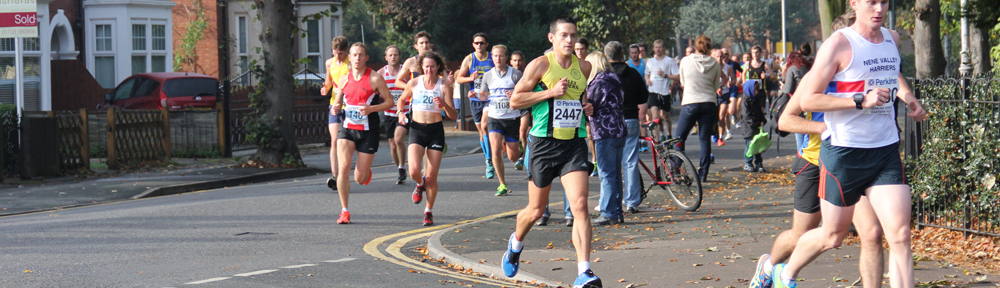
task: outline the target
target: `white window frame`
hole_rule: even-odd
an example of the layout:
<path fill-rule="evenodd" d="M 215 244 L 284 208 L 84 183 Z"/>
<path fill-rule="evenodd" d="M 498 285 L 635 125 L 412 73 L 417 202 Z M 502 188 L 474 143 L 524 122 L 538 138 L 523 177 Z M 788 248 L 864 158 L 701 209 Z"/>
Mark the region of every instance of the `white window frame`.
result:
<path fill-rule="evenodd" d="M 305 45 L 306 58 L 315 57 L 317 59 L 316 63 L 309 63 L 306 68 L 309 68 L 310 65 L 315 65 L 316 69 L 316 73 L 322 73 L 325 68 L 323 67 L 324 57 L 323 58 L 324 44 L 323 38 L 324 32 L 324 27 L 322 19 L 315 19 L 304 22 L 307 33 L 309 28 L 309 22 L 316 22 L 317 30 L 316 36 L 309 33 L 305 40 Z M 309 37 L 314 37 L 318 45 L 316 51 L 309 51 Z"/>
<path fill-rule="evenodd" d="M 151 51 L 151 35 L 150 26 L 147 19 L 132 19 L 130 27 L 130 37 L 132 45 L 130 45 L 132 50 L 129 60 L 130 74 L 144 73 L 150 71 L 149 49 Z M 135 29 L 136 25 L 142 27 L 144 36 L 143 34 L 142 44 L 144 49 L 139 50 L 135 49 Z M 143 57 L 143 71 L 136 71 L 132 68 L 135 57 Z"/>
<path fill-rule="evenodd" d="M 118 64 L 122 57 L 120 57 L 115 53 L 119 50 L 116 47 L 115 35 L 117 35 L 116 19 L 92 19 L 89 28 L 91 37 L 88 37 L 88 45 L 93 45 L 92 56 L 90 58 L 93 69 L 94 78 L 99 79 L 97 63 L 96 59 L 102 57 L 112 57 L 113 61 L 113 69 L 111 77 L 114 80 L 110 87 L 102 87 L 107 89 L 114 88 L 118 83 L 118 74 L 121 73 Z M 106 25 L 110 27 L 111 42 L 110 51 L 99 51 L 96 44 L 98 39 L 96 33 L 98 26 L 102 26 Z"/>
<path fill-rule="evenodd" d="M 137 73 L 162 72 L 172 71 L 167 67 L 171 67 L 173 63 L 167 63 L 167 54 L 166 31 L 167 21 L 162 19 L 137 18 L 133 18 L 129 27 L 133 27 L 135 25 L 141 25 L 145 28 L 144 44 L 146 49 L 142 50 L 134 50 L 134 45 L 129 58 L 130 67 L 133 60 L 132 57 L 141 56 L 145 61 L 144 70 Z M 153 27 L 158 25 L 164 27 L 164 50 L 157 50 L 154 46 L 154 38 Z M 164 57 L 163 71 L 153 71 L 153 57 L 158 57 L 156 56 Z M 136 74 L 135 71 L 130 70 L 130 74 Z M 132 35 L 131 30 L 130 31 L 130 35 Z"/>

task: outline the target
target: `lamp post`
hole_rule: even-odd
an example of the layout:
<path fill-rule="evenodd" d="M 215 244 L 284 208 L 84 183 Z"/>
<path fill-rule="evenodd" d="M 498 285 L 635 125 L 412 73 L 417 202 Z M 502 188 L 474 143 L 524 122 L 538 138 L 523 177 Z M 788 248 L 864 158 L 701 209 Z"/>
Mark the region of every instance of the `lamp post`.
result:
<path fill-rule="evenodd" d="M 960 51 L 961 59 L 961 63 L 959 70 L 961 76 L 965 77 L 969 76 L 973 70 L 969 53 L 969 27 L 967 14 L 963 12 L 961 18 L 961 53 Z M 968 0 L 961 0 L 961 11 L 966 11 L 968 4 Z"/>

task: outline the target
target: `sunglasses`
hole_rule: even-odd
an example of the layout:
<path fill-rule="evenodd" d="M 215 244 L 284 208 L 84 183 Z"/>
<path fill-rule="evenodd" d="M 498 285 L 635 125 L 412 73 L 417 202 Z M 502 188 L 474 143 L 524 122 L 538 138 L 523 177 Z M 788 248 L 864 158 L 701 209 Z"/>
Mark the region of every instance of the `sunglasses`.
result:
<path fill-rule="evenodd" d="M 484 42 L 475 42 L 472 44 L 477 45 L 485 45 L 488 43 Z"/>

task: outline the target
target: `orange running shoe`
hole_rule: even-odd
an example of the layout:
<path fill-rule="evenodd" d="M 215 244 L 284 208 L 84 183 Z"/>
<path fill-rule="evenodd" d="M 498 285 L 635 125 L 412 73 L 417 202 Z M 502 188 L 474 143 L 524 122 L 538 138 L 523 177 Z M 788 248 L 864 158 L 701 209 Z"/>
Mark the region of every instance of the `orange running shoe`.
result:
<path fill-rule="evenodd" d="M 347 211 L 342 211 L 337 221 L 338 224 L 350 224 L 351 222 L 350 217 L 350 213 Z"/>

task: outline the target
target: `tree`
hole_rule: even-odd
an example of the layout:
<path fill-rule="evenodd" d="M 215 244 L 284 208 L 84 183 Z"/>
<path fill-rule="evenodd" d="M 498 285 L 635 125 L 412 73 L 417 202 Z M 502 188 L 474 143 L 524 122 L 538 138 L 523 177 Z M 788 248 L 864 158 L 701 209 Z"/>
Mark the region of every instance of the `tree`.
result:
<path fill-rule="evenodd" d="M 849 8 L 848 4 L 846 0 L 819 0 L 817 5 L 820 18 L 820 23 L 822 31 L 822 36 L 824 40 L 832 34 L 832 21 L 839 16 L 846 12 Z"/>
<path fill-rule="evenodd" d="M 293 75 L 292 38 L 297 34 L 292 32 L 295 26 L 294 6 L 291 0 L 254 0 L 254 6 L 263 28 L 260 35 L 262 64 L 255 69 L 260 81 L 251 106 L 261 112 L 260 118 L 252 123 L 250 139 L 259 146 L 253 159 L 259 162 L 276 164 L 301 165 L 301 158 L 296 143 L 292 121 L 293 103 L 292 99 L 293 85 L 292 73 Z"/>
<path fill-rule="evenodd" d="M 692 37 L 703 34 L 712 39 L 713 43 L 722 44 L 728 40 L 733 42 L 734 50 L 743 51 L 749 51 L 750 46 L 765 44 L 766 35 L 774 28 L 769 26 L 772 18 L 781 16 L 768 8 L 771 2 L 762 3 L 754 0 L 735 0 L 731 1 L 709 0 L 695 0 L 679 9 L 679 18 L 676 25 L 682 35 Z"/>
<path fill-rule="evenodd" d="M 1000 42 L 997 41 L 1000 36 L 1000 7 L 991 1 L 985 0 L 973 0 L 968 2 L 970 7 L 963 12 L 970 18 L 970 43 L 975 74 L 986 72 L 996 68 L 991 62 L 995 63 L 1000 60 Z M 991 48 L 997 54 L 991 58 Z"/>
<path fill-rule="evenodd" d="M 939 0 L 917 0 L 913 11 L 915 20 L 914 27 L 914 44 L 916 75 L 917 78 L 934 78 L 944 75 L 946 63 L 941 44 L 940 27 L 940 19 L 941 12 Z"/>
<path fill-rule="evenodd" d="M 642 41 L 651 42 L 657 39 L 668 39 L 673 35 L 676 11 L 683 4 L 683 0 L 646 0 L 624 1 L 602 0 L 563 0 L 572 6 L 573 16 L 578 22 L 578 33 L 587 38 L 598 42 L 617 41 L 627 44 Z"/>

